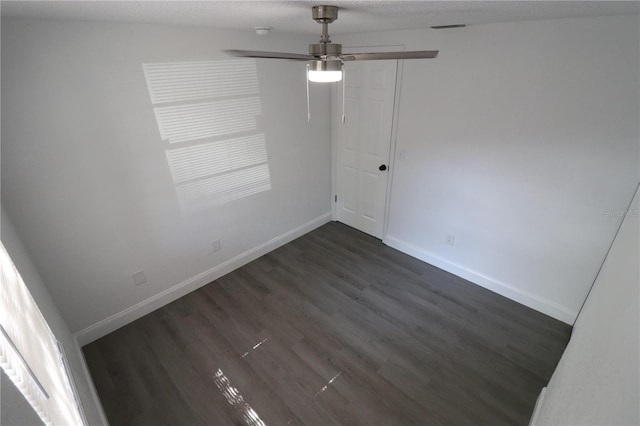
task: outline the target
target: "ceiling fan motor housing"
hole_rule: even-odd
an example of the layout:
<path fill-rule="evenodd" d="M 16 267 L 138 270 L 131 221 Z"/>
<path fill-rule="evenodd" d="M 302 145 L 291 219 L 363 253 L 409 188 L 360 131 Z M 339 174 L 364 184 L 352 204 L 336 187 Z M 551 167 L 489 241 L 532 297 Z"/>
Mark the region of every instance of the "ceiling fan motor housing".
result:
<path fill-rule="evenodd" d="M 309 45 L 309 54 L 313 56 L 326 57 L 339 56 L 342 52 L 342 45 L 334 43 L 317 43 Z"/>

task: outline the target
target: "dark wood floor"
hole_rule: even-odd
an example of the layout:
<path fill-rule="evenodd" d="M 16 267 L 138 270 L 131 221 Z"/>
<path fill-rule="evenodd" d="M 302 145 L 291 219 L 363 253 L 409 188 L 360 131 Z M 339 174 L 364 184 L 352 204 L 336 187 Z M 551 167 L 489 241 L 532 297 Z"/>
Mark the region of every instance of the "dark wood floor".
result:
<path fill-rule="evenodd" d="M 527 424 L 540 390 L 546 385 L 568 341 L 571 327 L 383 245 L 380 241 L 338 223 L 330 223 L 285 246 L 85 347 L 84 353 L 111 425 L 212 424 L 287 425 L 299 424 L 470 425 Z"/>

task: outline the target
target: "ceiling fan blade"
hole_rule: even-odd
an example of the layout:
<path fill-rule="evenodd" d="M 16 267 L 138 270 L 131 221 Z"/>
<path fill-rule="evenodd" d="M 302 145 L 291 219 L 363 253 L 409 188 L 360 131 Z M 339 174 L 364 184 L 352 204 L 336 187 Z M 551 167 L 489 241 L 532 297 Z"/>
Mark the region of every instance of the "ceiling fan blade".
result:
<path fill-rule="evenodd" d="M 224 52 L 230 55 L 238 57 L 261 58 L 283 59 L 294 60 L 309 60 L 318 59 L 313 56 L 293 53 L 273 52 L 262 51 L 240 50 L 230 49 L 232 50 L 224 50 Z"/>
<path fill-rule="evenodd" d="M 438 50 L 433 50 L 431 51 L 409 51 L 387 52 L 357 53 L 346 53 L 341 55 L 341 57 L 344 61 L 361 60 L 377 60 L 400 59 L 418 59 L 435 58 L 438 54 Z"/>

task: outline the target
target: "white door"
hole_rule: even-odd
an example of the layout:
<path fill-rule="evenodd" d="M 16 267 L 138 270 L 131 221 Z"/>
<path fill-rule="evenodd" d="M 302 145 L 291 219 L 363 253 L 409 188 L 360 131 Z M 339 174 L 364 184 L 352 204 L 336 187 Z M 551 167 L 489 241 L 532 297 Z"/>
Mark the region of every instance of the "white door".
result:
<path fill-rule="evenodd" d="M 345 66 L 345 77 L 346 95 L 345 106 L 346 122 L 338 124 L 337 169 L 337 189 L 336 214 L 337 220 L 378 238 L 382 238 L 384 222 L 393 116 L 397 62 L 393 60 L 347 62 Z M 338 89 L 338 106 L 342 100 L 342 90 Z"/>

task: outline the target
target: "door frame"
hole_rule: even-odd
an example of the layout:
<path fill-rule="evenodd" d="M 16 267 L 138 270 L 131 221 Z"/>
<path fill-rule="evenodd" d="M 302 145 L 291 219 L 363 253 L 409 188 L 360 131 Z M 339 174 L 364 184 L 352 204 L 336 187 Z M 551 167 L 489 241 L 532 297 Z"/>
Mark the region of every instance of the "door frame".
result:
<path fill-rule="evenodd" d="M 382 242 L 386 243 L 391 202 L 393 177 L 396 163 L 395 161 L 396 145 L 399 110 L 403 69 L 403 60 L 398 60 L 397 62 L 391 132 L 389 151 L 388 173 L 383 220 Z M 338 85 L 343 83 L 336 83 L 331 93 L 331 159 L 331 212 L 333 221 L 337 221 L 337 205 L 335 198 L 337 191 L 338 127 L 342 125 L 341 121 L 342 109 L 342 100 L 338 95 Z M 380 52 L 391 51 L 405 51 L 405 45 L 367 46 L 343 46 L 343 53 L 362 51 L 376 51 Z"/>

